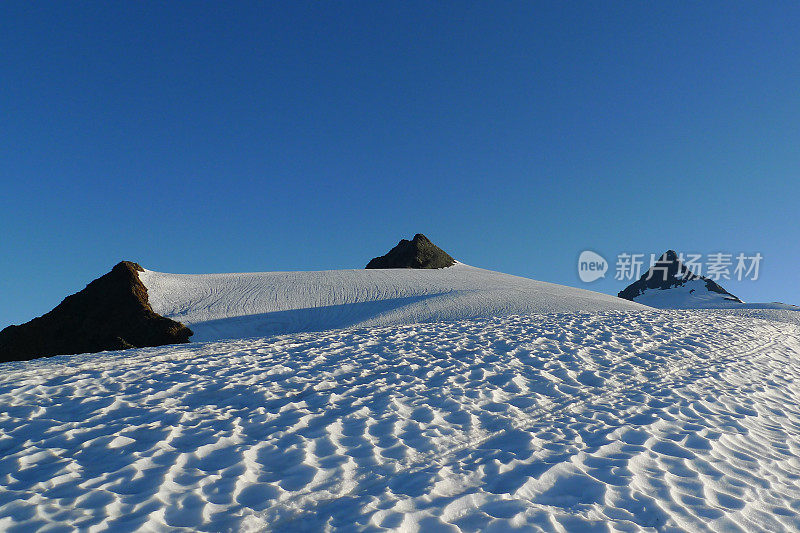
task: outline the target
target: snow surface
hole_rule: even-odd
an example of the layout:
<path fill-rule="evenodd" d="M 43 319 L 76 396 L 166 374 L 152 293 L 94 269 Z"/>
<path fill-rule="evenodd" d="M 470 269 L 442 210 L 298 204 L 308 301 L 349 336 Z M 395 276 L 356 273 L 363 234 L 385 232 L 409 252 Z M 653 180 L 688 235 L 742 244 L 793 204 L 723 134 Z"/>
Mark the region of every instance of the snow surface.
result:
<path fill-rule="evenodd" d="M 726 308 L 731 308 L 743 305 L 730 299 L 729 295 L 707 290 L 705 280 L 695 279 L 685 281 L 680 285 L 666 289 L 650 288 L 634 298 L 634 301 L 651 307 L 666 309 Z"/>
<path fill-rule="evenodd" d="M 726 309 L 743 311 L 743 315 L 759 316 L 759 313 L 750 313 L 745 310 L 774 310 L 783 312 L 770 312 L 761 314 L 763 318 L 771 319 L 782 316 L 789 317 L 790 321 L 794 320 L 792 313 L 800 311 L 800 307 L 792 305 L 779 303 L 742 303 L 731 300 L 729 295 L 707 290 L 705 281 L 698 279 L 684 281 L 683 284 L 666 289 L 650 288 L 634 298 L 635 302 L 651 307 L 661 309 Z"/>
<path fill-rule="evenodd" d="M 800 325 L 800 308 L 784 304 L 743 304 L 736 308 L 707 310 L 711 313 L 718 313 L 764 319 L 774 321 L 786 322 Z M 768 307 L 773 305 L 776 307 Z"/>
<path fill-rule="evenodd" d="M 509 531 L 800 531 L 800 328 L 796 324 L 698 311 L 640 311 L 537 315 L 342 330 L 141 349 L 3 364 L 0 390 L 0 529 L 25 531 L 72 526 L 85 530 L 208 531 L 249 530 L 292 531 Z"/>
<path fill-rule="evenodd" d="M 155 312 L 186 324 L 194 331 L 193 342 L 310 331 L 356 326 L 376 326 L 536 313 L 647 309 L 643 306 L 613 296 L 576 288 L 547 283 L 473 267 L 459 263 L 451 267 L 433 270 L 397 269 L 341 270 L 309 272 L 277 272 L 193 275 L 161 273 L 147 270 L 138 275 L 148 290 L 150 303 Z"/>

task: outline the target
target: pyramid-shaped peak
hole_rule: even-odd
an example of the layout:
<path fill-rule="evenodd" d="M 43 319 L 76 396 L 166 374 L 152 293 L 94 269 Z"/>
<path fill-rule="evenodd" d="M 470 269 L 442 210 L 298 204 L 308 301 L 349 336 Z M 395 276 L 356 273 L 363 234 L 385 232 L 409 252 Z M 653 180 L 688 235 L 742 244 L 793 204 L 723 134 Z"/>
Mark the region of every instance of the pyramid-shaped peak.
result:
<path fill-rule="evenodd" d="M 367 264 L 366 269 L 412 268 L 417 269 L 436 269 L 449 267 L 455 264 L 455 260 L 446 252 L 431 242 L 425 235 L 418 232 L 411 241 L 403 239 L 385 255 L 373 259 Z"/>
<path fill-rule="evenodd" d="M 656 291 L 664 291 L 686 286 L 688 282 L 701 285 L 697 288 L 688 289 L 689 294 L 694 294 L 694 298 L 701 295 L 695 294 L 699 287 L 704 293 L 712 293 L 725 301 L 742 303 L 740 299 L 727 291 L 713 280 L 693 272 L 681 261 L 678 253 L 671 249 L 663 253 L 659 259 L 636 281 L 618 293 L 618 297 L 643 303 L 642 295 L 651 295 Z M 655 305 L 650 301 L 648 296 L 648 305 Z"/>
<path fill-rule="evenodd" d="M 111 271 L 89 283 L 84 289 L 67 297 L 51 311 L 22 325 L 11 325 L 0 331 L 0 361 L 25 360 L 48 356 L 161 345 L 187 342 L 193 332 L 181 323 L 164 317 L 154 312 L 149 302 L 148 292 L 138 275 L 144 270 L 137 262 L 121 261 L 114 266 Z"/>
<path fill-rule="evenodd" d="M 662 281 L 666 283 L 684 280 L 699 279 L 698 275 L 688 269 L 681 260 L 679 255 L 675 250 L 669 249 L 660 256 L 660 257 L 646 273 L 639 279 L 646 279 L 655 282 L 654 279 Z M 652 287 L 657 286 L 653 284 Z"/>

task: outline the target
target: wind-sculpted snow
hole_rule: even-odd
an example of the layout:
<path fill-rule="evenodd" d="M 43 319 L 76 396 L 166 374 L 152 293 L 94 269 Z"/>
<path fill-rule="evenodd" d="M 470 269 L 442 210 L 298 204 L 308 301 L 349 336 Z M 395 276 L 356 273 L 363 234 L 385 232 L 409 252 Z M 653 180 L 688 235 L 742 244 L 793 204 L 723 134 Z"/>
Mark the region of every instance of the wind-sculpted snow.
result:
<path fill-rule="evenodd" d="M 760 307 L 756 304 L 745 304 L 747 307 L 736 309 L 724 309 L 710 310 L 706 312 L 713 313 L 724 314 L 757 318 L 773 321 L 784 322 L 800 325 L 800 308 L 794 306 L 782 304 L 764 304 Z M 767 307 L 771 305 L 775 307 Z"/>
<path fill-rule="evenodd" d="M 135 530 L 408 531 L 639 531 L 798 531 L 800 523 L 800 329 L 794 324 L 707 313 L 654 311 L 526 316 L 376 328 L 143 349 L 6 364 L 0 382 L 0 529 L 30 531 L 63 525 L 114 532 Z"/>
<path fill-rule="evenodd" d="M 311 272 L 277 272 L 191 275 L 162 273 L 150 271 L 140 272 L 139 277 L 148 289 L 149 300 L 155 312 L 190 326 L 194 333 L 193 342 L 323 330 L 357 326 L 377 326 L 501 316 L 517 314 L 649 309 L 645 306 L 605 294 L 543 282 L 459 264 L 436 270 L 398 269 L 341 270 Z"/>

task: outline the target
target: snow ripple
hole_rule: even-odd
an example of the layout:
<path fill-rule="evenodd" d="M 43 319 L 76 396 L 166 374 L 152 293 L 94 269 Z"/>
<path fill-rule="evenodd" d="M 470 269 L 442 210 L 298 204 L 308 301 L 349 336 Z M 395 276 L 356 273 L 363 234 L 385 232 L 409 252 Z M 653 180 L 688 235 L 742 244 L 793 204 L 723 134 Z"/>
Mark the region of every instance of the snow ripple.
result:
<path fill-rule="evenodd" d="M 27 531 L 65 526 L 88 530 L 340 530 L 467 531 L 654 530 L 777 531 L 800 529 L 800 380 L 800 329 L 794 324 L 686 311 L 540 315 L 386 327 L 144 349 L 6 364 L 0 387 L 0 529 Z"/>

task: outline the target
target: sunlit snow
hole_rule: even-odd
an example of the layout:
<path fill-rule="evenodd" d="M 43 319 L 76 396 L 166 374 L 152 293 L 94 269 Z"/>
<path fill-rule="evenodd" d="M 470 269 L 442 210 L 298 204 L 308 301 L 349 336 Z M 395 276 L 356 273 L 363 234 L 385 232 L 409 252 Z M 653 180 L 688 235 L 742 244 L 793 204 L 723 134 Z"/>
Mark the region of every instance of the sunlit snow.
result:
<path fill-rule="evenodd" d="M 0 388 L 0 530 L 173 531 L 705 531 L 795 531 L 800 529 L 800 314 L 790 306 L 776 309 L 661 311 L 606 295 L 458 265 L 438 271 L 393 270 L 177 275 L 147 271 L 141 274 L 155 311 L 188 323 L 205 342 L 3 364 Z"/>
<path fill-rule="evenodd" d="M 641 305 L 608 295 L 586 290 L 543 282 L 482 269 L 459 263 L 451 267 L 435 270 L 395 269 L 188 275 L 146 271 L 139 274 L 148 291 L 150 302 L 156 312 L 188 325 L 195 333 L 191 340 L 197 341 L 309 331 L 355 326 L 374 326 L 534 313 L 646 309 Z"/>
<path fill-rule="evenodd" d="M 64 524 L 88 530 L 243 530 L 304 531 L 338 530 L 462 531 L 711 530 L 780 531 L 800 529 L 800 331 L 795 324 L 692 311 L 631 311 L 537 315 L 343 330 L 82 355 L 6 364 L 0 382 L 0 529 L 28 531 Z"/>

